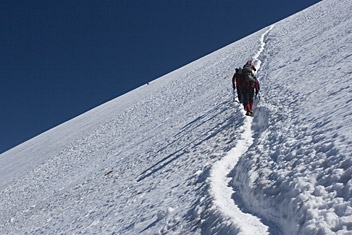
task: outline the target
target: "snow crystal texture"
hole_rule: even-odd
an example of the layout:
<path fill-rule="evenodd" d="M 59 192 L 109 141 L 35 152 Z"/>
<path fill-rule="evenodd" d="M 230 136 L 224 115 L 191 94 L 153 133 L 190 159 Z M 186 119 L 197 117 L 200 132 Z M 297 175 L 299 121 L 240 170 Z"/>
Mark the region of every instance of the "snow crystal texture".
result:
<path fill-rule="evenodd" d="M 326 0 L 259 31 L 113 100 L 56 127 L 0 155 L 0 234 L 288 234 L 352 234 L 352 36 L 352 0 Z M 242 66 L 250 58 L 258 68 L 257 75 L 261 85 L 260 95 L 255 104 L 254 117 L 247 117 L 232 92 L 231 78 L 236 67 Z"/>

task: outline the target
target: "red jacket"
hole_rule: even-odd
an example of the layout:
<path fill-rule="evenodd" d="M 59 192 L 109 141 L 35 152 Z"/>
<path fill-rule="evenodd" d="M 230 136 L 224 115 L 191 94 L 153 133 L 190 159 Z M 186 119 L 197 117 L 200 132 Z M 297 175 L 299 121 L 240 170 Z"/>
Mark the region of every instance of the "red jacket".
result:
<path fill-rule="evenodd" d="M 241 74 L 235 73 L 232 78 L 232 82 L 233 88 L 235 88 L 237 84 L 237 87 L 241 87 Z"/>
<path fill-rule="evenodd" d="M 242 83 L 242 75 L 240 74 L 235 73 L 232 78 L 232 82 L 233 88 L 235 88 L 237 84 L 237 87 L 242 88 L 242 87 L 251 88 L 259 89 L 259 84 L 257 78 L 256 81 L 254 84 L 250 84 Z"/>

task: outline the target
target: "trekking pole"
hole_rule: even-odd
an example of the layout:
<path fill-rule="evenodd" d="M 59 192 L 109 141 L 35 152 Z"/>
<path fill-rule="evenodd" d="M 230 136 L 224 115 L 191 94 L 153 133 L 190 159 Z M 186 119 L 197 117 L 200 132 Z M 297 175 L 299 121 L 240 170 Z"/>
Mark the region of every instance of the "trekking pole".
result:
<path fill-rule="evenodd" d="M 255 99 L 259 101 L 260 99 L 260 94 L 258 92 L 255 96 Z"/>
<path fill-rule="evenodd" d="M 236 93 L 235 89 L 232 90 L 233 98 L 233 102 L 237 101 L 236 100 Z"/>

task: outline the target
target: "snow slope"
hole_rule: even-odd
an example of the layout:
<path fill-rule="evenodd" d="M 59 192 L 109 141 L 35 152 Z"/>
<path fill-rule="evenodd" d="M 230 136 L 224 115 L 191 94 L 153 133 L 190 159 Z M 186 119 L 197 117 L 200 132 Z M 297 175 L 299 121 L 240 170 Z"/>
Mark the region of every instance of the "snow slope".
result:
<path fill-rule="evenodd" d="M 352 90 L 351 86 L 352 70 L 352 1 L 325 0 L 311 7 L 151 82 L 54 128 L 0 155 L 0 234 L 271 234 L 352 234 L 352 108 Z M 259 70 L 257 75 L 261 84 L 261 97 L 256 102 L 255 118 L 246 117 L 240 104 L 233 101 L 231 78 L 235 68 L 243 65 L 248 59 L 252 59 Z"/>

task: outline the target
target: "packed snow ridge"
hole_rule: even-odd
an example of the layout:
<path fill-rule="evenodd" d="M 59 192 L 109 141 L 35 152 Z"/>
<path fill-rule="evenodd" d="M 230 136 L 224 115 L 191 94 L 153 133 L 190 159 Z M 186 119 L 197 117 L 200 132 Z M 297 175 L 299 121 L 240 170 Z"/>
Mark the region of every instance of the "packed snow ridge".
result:
<path fill-rule="evenodd" d="M 325 0 L 305 10 L 265 28 L 185 66 L 98 107 L 44 133 L 0 155 L 0 234 L 272 234 L 352 234 L 352 89 L 351 85 L 352 73 L 352 1 Z M 242 66 L 250 58 L 258 68 L 257 75 L 261 85 L 260 97 L 256 100 L 254 117 L 247 117 L 232 93 L 231 79 L 236 67 Z"/>
<path fill-rule="evenodd" d="M 251 130 L 252 122 L 252 118 L 247 118 L 242 125 L 243 131 L 235 147 L 224 157 L 219 161 L 214 164 L 212 171 L 211 177 L 210 177 L 212 193 L 214 196 L 214 204 L 218 206 L 221 211 L 232 219 L 233 223 L 237 225 L 239 229 L 237 229 L 245 234 L 260 235 L 268 234 L 267 231 L 268 228 L 261 223 L 258 218 L 246 213 L 242 213 L 238 206 L 234 202 L 232 196 L 234 192 L 232 188 L 228 186 L 225 182 L 229 181 L 227 177 L 238 160 L 249 148 L 253 143 L 253 133 Z M 253 62 L 258 70 L 260 69 L 261 61 L 258 59 L 265 48 L 265 36 L 272 30 L 273 26 L 272 26 L 261 36 L 260 43 L 261 47 L 257 53 L 253 58 Z"/>

